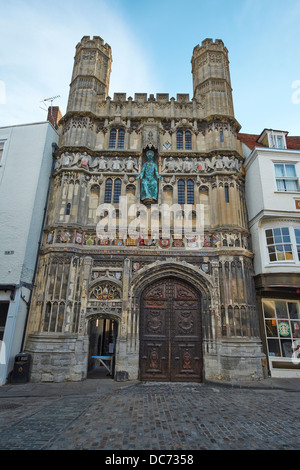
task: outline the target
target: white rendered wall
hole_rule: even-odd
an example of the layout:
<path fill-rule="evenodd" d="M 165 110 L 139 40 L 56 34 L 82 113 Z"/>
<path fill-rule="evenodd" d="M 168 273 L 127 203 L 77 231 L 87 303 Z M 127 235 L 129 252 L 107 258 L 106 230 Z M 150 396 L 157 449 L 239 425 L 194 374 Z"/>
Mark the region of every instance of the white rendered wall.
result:
<path fill-rule="evenodd" d="M 52 162 L 52 142 L 57 143 L 58 137 L 57 132 L 49 123 L 32 124 L 0 129 L 0 140 L 7 139 L 0 168 L 0 284 L 18 284 L 22 281 L 31 283 L 36 259 L 47 193 Z M 14 253 L 9 255 L 5 254 L 6 250 Z"/>
<path fill-rule="evenodd" d="M 20 352 L 26 322 L 28 302 L 30 298 L 30 290 L 33 280 L 41 233 L 52 165 L 52 143 L 58 143 L 58 134 L 49 122 L 4 128 L 0 128 L 0 140 L 6 140 L 3 156 L 0 165 L 0 301 L 10 301 L 3 340 L 6 355 L 5 360 L 0 361 L 0 385 L 5 384 L 9 372 L 13 369 L 15 356 Z M 4 290 L 7 285 L 16 285 L 15 291 Z M 8 250 L 12 254 L 5 254 Z"/>

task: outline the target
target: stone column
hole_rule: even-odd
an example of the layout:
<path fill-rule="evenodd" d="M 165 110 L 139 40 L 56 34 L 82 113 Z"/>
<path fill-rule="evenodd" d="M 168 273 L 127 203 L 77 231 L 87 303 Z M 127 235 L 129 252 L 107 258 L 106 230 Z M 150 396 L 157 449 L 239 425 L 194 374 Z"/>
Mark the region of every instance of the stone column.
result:
<path fill-rule="evenodd" d="M 118 381 L 125 381 L 133 378 L 137 378 L 137 371 L 134 350 L 131 349 L 135 343 L 132 333 L 135 329 L 132 324 L 134 320 L 131 314 L 129 294 L 129 290 L 131 274 L 131 262 L 129 258 L 124 259 L 123 272 L 123 286 L 122 309 L 122 317 L 120 321 L 119 327 L 116 357 L 115 380 Z M 134 359 L 132 363 L 132 358 Z"/>

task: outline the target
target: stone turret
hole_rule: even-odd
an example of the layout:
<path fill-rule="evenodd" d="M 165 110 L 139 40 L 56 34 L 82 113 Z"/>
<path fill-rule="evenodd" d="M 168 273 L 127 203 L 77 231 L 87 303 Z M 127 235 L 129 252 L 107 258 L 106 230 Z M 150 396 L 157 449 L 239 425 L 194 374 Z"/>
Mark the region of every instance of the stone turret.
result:
<path fill-rule="evenodd" d="M 229 67 L 228 52 L 222 40 L 216 39 L 214 43 L 212 39 L 205 39 L 201 45 L 197 45 L 194 49 L 192 59 L 193 90 L 194 98 L 199 102 L 203 103 L 205 110 L 206 117 L 213 115 L 218 115 L 234 117 L 233 103 L 232 98 L 232 92 Z"/>
<path fill-rule="evenodd" d="M 110 45 L 104 43 L 103 39 L 96 35 L 92 39 L 88 36 L 84 36 L 81 41 L 76 47 L 76 51 L 74 60 L 74 64 L 67 109 L 67 112 L 81 111 L 95 112 L 97 101 L 97 97 L 101 96 L 105 98 L 108 96 L 109 83 L 110 77 L 112 58 Z"/>

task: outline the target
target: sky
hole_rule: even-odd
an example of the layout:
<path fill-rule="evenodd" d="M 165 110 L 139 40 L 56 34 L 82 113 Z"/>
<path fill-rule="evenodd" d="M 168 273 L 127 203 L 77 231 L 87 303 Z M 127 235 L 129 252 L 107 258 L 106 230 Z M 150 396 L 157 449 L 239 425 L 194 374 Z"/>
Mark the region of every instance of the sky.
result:
<path fill-rule="evenodd" d="M 266 128 L 288 131 L 290 135 L 300 135 L 300 0 L 161 0 L 36 0 L 1 0 L 0 32 L 0 127 L 46 121 L 49 98 L 57 97 L 51 102 L 65 114 L 76 45 L 85 36 L 99 36 L 111 46 L 113 60 L 109 93 L 112 98 L 115 92 L 123 92 L 133 97 L 135 93 L 169 93 L 170 99 L 180 93 L 188 93 L 193 97 L 191 66 L 193 48 L 207 38 L 222 39 L 229 52 L 230 68 L 235 116 L 242 127 L 241 132 L 259 134 Z"/>

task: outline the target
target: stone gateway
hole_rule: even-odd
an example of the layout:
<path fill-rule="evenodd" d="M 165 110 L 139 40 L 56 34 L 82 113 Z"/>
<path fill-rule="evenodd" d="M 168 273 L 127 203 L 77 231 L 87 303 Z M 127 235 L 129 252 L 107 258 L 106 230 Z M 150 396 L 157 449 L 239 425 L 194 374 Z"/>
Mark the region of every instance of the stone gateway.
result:
<path fill-rule="evenodd" d="M 237 137 L 240 127 L 234 115 L 228 56 L 228 51 L 221 40 L 206 39 L 194 48 L 192 58 L 193 98 L 181 92 L 174 98 L 165 93 L 149 94 L 139 93 L 127 98 L 125 93 L 115 93 L 112 99 L 109 95 L 109 83 L 112 59 L 111 48 L 99 37 L 85 37 L 77 44 L 67 109 L 59 124 L 59 141 L 51 183 L 48 207 L 26 335 L 26 350 L 32 357 L 31 381 L 81 381 L 97 365 L 92 356 L 111 357 L 114 380 L 202 381 L 207 380 L 255 380 L 263 377 L 261 340 L 259 333 L 253 277 L 253 270 L 245 203 L 243 160 L 241 144 Z M 144 230 L 136 237 L 130 236 L 130 225 L 141 217 L 130 209 L 144 203 L 143 216 L 156 219 L 156 230 Z M 168 234 L 163 233 L 162 227 L 165 217 L 152 210 L 154 201 L 159 207 L 178 207 L 185 216 L 179 219 L 176 211 L 170 211 L 171 229 Z M 107 220 L 113 219 L 119 230 L 103 232 L 99 237 L 96 229 L 100 216 L 99 206 L 107 208 Z M 197 231 L 197 206 L 203 210 L 202 233 Z M 126 198 L 128 211 L 125 226 L 122 215 L 121 198 Z M 188 219 L 189 230 L 184 229 Z"/>

